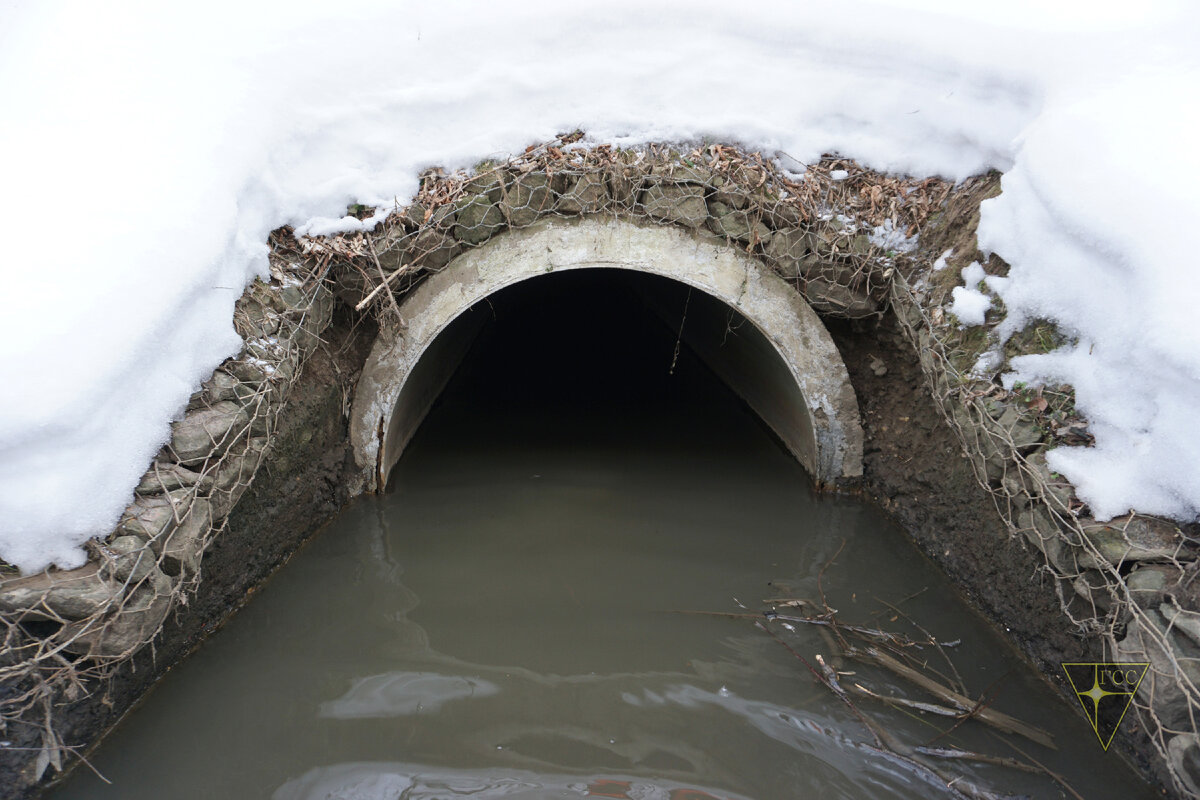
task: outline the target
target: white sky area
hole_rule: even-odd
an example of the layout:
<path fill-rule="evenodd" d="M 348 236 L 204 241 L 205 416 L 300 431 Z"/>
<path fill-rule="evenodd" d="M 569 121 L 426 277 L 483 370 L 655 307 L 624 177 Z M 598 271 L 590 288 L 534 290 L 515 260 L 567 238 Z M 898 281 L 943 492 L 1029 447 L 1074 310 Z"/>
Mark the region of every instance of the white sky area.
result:
<path fill-rule="evenodd" d="M 992 167 L 1005 172 L 1002 196 L 985 204 L 981 243 L 1012 264 L 1012 279 L 1000 292 L 1015 327 L 1036 316 L 1054 318 L 1079 339 L 1078 348 L 1023 361 L 1023 378 L 1072 382 L 1098 441 L 1094 449 L 1058 448 L 1050 459 L 1101 516 L 1138 510 L 1191 517 L 1200 509 L 1200 356 L 1194 319 L 1200 300 L 1192 227 L 1198 215 L 1198 4 L 1187 2 L 772 2 L 440 3 L 422 2 L 153 4 L 0 1 L 0 220 L 4 243 L 0 308 L 0 556 L 27 571 L 83 563 L 82 541 L 109 532 L 193 389 L 241 345 L 231 323 L 233 304 L 248 281 L 266 273 L 266 234 L 284 223 L 312 231 L 335 231 L 349 202 L 391 205 L 412 196 L 422 167 L 466 166 L 581 127 L 595 143 L 714 138 L 809 162 L 833 150 L 877 169 L 959 179 Z"/>

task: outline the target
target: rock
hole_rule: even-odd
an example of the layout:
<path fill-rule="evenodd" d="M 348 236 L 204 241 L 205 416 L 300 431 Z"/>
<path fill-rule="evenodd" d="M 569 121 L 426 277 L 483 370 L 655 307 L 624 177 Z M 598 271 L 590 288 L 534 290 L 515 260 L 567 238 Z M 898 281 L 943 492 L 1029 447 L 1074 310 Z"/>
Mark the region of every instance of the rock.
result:
<path fill-rule="evenodd" d="M 812 229 L 814 251 L 828 259 L 849 258 L 859 263 L 876 253 L 877 249 L 871 242 L 868 235 L 855 232 L 854 228 L 844 228 L 841 223 L 834 220 Z"/>
<path fill-rule="evenodd" d="M 570 214 L 586 214 L 595 213 L 601 210 L 607 205 L 608 197 L 603 176 L 595 172 L 591 172 L 581 175 L 558 199 L 555 209 L 560 212 Z"/>
<path fill-rule="evenodd" d="M 981 418 L 982 428 L 978 432 L 979 449 L 984 461 L 984 467 L 988 480 L 995 486 L 1002 486 L 1004 477 L 1018 469 L 1016 459 L 1022 450 L 1035 446 L 1040 442 L 1041 432 L 1033 423 L 1023 417 L 1019 409 L 1009 404 L 993 402 Z"/>
<path fill-rule="evenodd" d="M 400 212 L 401 221 L 410 229 L 417 229 L 423 226 L 426 222 L 427 205 L 419 201 L 414 201 Z"/>
<path fill-rule="evenodd" d="M 1167 758 L 1175 774 L 1180 777 L 1189 792 L 1195 796 L 1200 796 L 1200 737 L 1195 733 L 1184 733 L 1172 737 L 1167 744 Z"/>
<path fill-rule="evenodd" d="M 153 495 L 180 489 L 188 489 L 198 485 L 200 491 L 205 492 L 211 489 L 213 482 L 212 478 L 190 470 L 175 463 L 155 461 L 143 476 L 135 491 L 141 495 Z"/>
<path fill-rule="evenodd" d="M 431 211 L 424 203 L 418 201 L 411 204 L 402 214 L 402 218 L 406 225 L 413 229 L 419 229 L 428 226 L 439 226 L 445 224 L 453 214 L 453 208 L 447 204 L 434 206 Z"/>
<path fill-rule="evenodd" d="M 1003 474 L 1001 485 L 1012 506 L 1018 509 L 1028 508 L 1031 504 L 1032 500 L 1025 486 L 1022 474 L 1019 470 L 1010 470 Z"/>
<path fill-rule="evenodd" d="M 1104 574 L 1095 570 L 1084 570 L 1072 581 L 1072 587 L 1076 594 L 1088 601 L 1102 614 L 1107 612 L 1112 606 L 1113 598 Z"/>
<path fill-rule="evenodd" d="M 473 246 L 485 241 L 504 227 L 505 219 L 500 207 L 485 195 L 476 195 L 463 201 L 457 206 L 456 221 L 454 228 L 454 235 L 460 241 Z"/>
<path fill-rule="evenodd" d="M 765 255 L 784 278 L 807 277 L 820 259 L 813 253 L 811 236 L 804 230 L 799 229 L 777 230 L 770 238 L 764 249 Z"/>
<path fill-rule="evenodd" d="M 280 326 L 279 314 L 267 306 L 251 293 L 247 293 L 242 301 L 237 304 L 234 315 L 235 330 L 244 339 L 268 337 L 276 334 Z"/>
<path fill-rule="evenodd" d="M 764 220 L 773 228 L 780 230 L 797 227 L 801 224 L 801 213 L 798 207 L 789 202 L 776 200 L 763 202 L 761 206 Z"/>
<path fill-rule="evenodd" d="M 396 271 L 404 268 L 410 261 L 407 249 L 403 245 L 403 240 L 389 239 L 379 236 L 376 240 L 376 248 L 375 255 L 379 263 L 377 268 L 382 270 L 386 276 Z M 318 293 L 322 287 L 318 287 Z"/>
<path fill-rule="evenodd" d="M 138 537 L 128 535 L 116 537 L 105 546 L 115 557 L 112 568 L 115 579 L 125 585 L 135 585 L 141 581 L 157 567 L 157 557 L 146 541 Z"/>
<path fill-rule="evenodd" d="M 239 381 L 233 376 L 221 370 L 216 370 L 210 378 L 202 384 L 202 393 L 207 405 L 212 405 L 224 401 L 238 399 Z"/>
<path fill-rule="evenodd" d="M 708 166 L 703 164 L 689 165 L 685 163 L 673 162 L 653 169 L 653 174 L 660 182 L 678 185 L 683 184 L 690 184 L 699 187 L 713 186 L 715 177 L 713 172 Z"/>
<path fill-rule="evenodd" d="M 989 426 L 995 434 L 1001 437 L 1005 443 L 1018 451 L 1039 444 L 1042 439 L 1042 433 L 1038 427 L 1022 413 L 1020 409 L 1014 404 L 1005 404 L 998 417 L 994 419 L 994 424 Z"/>
<path fill-rule="evenodd" d="M 1188 655 L 1178 650 L 1173 636 L 1166 633 L 1162 618 L 1154 610 L 1146 609 L 1129 623 L 1126 635 L 1117 645 L 1118 660 L 1150 663 L 1150 667 L 1138 688 L 1137 695 L 1144 703 L 1149 704 L 1164 726 L 1174 730 L 1190 729 L 1192 725 L 1188 699 L 1181 687 L 1172 660 L 1184 667 Z M 1164 641 L 1172 651 L 1169 655 L 1159 641 Z"/>
<path fill-rule="evenodd" d="M 236 391 L 240 399 L 247 399 L 257 394 L 263 385 L 270 382 L 275 373 L 275 367 L 268 363 L 250 358 L 241 358 L 228 363 L 223 367 L 238 380 L 239 385 Z"/>
<path fill-rule="evenodd" d="M 312 303 L 304 315 L 300 325 L 293 335 L 293 341 L 298 349 L 301 361 L 313 353 L 321 341 L 320 334 L 327 328 L 331 321 L 334 308 L 334 298 L 332 292 L 320 286 L 313 296 Z"/>
<path fill-rule="evenodd" d="M 94 562 L 80 568 L 66 571 L 53 570 L 29 576 L 12 578 L 0 581 L 0 612 L 22 619 L 82 620 L 102 611 L 123 593 L 121 586 L 108 580 Z"/>
<path fill-rule="evenodd" d="M 1019 531 L 1035 548 L 1046 556 L 1048 563 L 1064 575 L 1076 574 L 1079 570 L 1072 553 L 1065 540 L 1061 529 L 1048 510 L 1041 505 L 1034 505 L 1016 515 L 1016 525 Z"/>
<path fill-rule="evenodd" d="M 1194 645 L 1200 646 L 1200 613 L 1182 609 L 1172 600 L 1161 604 L 1158 609 L 1163 618 L 1175 629 L 1180 631 L 1188 637 Z"/>
<path fill-rule="evenodd" d="M 648 165 L 641 160 L 641 155 L 633 151 L 619 151 L 613 155 L 620 163 L 614 163 L 605 170 L 606 181 L 615 205 L 631 208 L 646 180 Z"/>
<path fill-rule="evenodd" d="M 157 634 L 171 607 L 174 582 L 160 571 L 154 570 L 140 586 L 103 622 L 76 622 L 65 626 L 55 637 L 65 643 L 64 648 L 73 653 L 94 657 L 114 657 L 134 652 L 150 641 Z"/>
<path fill-rule="evenodd" d="M 469 180 L 464 187 L 464 193 L 468 195 L 476 195 L 486 199 L 490 204 L 497 204 L 501 202 L 504 192 L 504 175 L 499 169 L 489 169 Z"/>
<path fill-rule="evenodd" d="M 744 191 L 727 188 L 723 182 L 718 189 L 713 196 L 713 202 L 723 204 L 727 209 L 744 210 L 750 205 L 750 198 Z"/>
<path fill-rule="evenodd" d="M 218 456 L 245 430 L 250 420 L 248 412 L 240 405 L 231 401 L 222 401 L 209 408 L 190 412 L 181 420 L 172 424 L 171 446 L 180 464 L 187 465 L 199 464 L 211 457 Z"/>
<path fill-rule="evenodd" d="M 1142 607 L 1158 607 L 1167 592 L 1177 586 L 1182 575 L 1182 571 L 1173 565 L 1141 563 L 1126 577 L 1126 585 L 1132 600 Z"/>
<path fill-rule="evenodd" d="M 705 200 L 703 187 L 687 182 L 673 183 L 654 182 L 644 190 L 640 198 L 640 204 L 647 215 L 657 220 L 683 225 L 694 229 L 703 226 L 708 217 L 708 209 Z"/>
<path fill-rule="evenodd" d="M 286 357 L 287 351 L 286 343 L 274 338 L 269 340 L 259 339 L 246 340 L 243 351 L 243 355 L 251 359 L 262 361 L 271 364 L 275 364 Z"/>
<path fill-rule="evenodd" d="M 527 226 L 537 220 L 543 212 L 552 208 L 548 177 L 542 172 L 533 172 L 517 178 L 504 196 L 502 203 L 502 210 L 512 226 Z"/>
<path fill-rule="evenodd" d="M 709 205 L 711 215 L 707 222 L 709 229 L 720 236 L 754 245 L 768 240 L 771 236 L 770 230 L 758 218 L 754 212 L 733 209 L 719 202 L 714 202 Z"/>
<path fill-rule="evenodd" d="M 370 290 L 364 277 L 359 271 L 350 267 L 335 267 L 331 273 L 333 281 L 333 291 L 343 304 L 352 308 L 364 299 Z"/>
<path fill-rule="evenodd" d="M 133 535 L 145 540 L 149 540 L 167 532 L 174 527 L 190 501 L 192 494 L 189 490 L 173 490 L 160 495 L 139 497 L 127 507 L 116 529 L 119 535 Z"/>
<path fill-rule="evenodd" d="M 280 299 L 288 311 L 306 308 L 309 304 L 310 300 L 309 291 L 304 286 L 297 284 L 291 284 L 280 287 L 276 292 L 276 296 Z"/>
<path fill-rule="evenodd" d="M 212 507 L 210 501 L 204 498 L 195 498 L 189 508 L 184 512 L 179 524 L 168 531 L 150 540 L 149 544 L 155 554 L 161 558 L 161 568 L 166 574 L 191 576 L 197 573 L 206 539 L 212 527 Z"/>
<path fill-rule="evenodd" d="M 810 305 L 818 312 L 849 318 L 860 318 L 875 315 L 879 307 L 870 297 L 838 284 L 834 284 L 822 279 L 812 279 L 805 282 L 804 293 Z"/>
<path fill-rule="evenodd" d="M 1177 527 L 1164 521 L 1135 514 L 1122 516 L 1105 523 L 1081 520 L 1083 531 L 1088 540 L 1111 565 L 1118 566 L 1123 562 L 1138 561 L 1169 560 L 1180 555 L 1183 539 Z"/>
<path fill-rule="evenodd" d="M 1025 464 L 1037 477 L 1053 506 L 1060 511 L 1065 511 L 1069 508 L 1073 493 L 1073 488 L 1070 483 L 1060 476 L 1056 477 L 1049 469 L 1046 460 L 1045 450 L 1039 450 L 1025 457 Z"/>
<path fill-rule="evenodd" d="M 413 264 L 434 271 L 441 269 L 462 251 L 462 247 L 457 240 L 434 228 L 425 228 L 414 236 L 409 246 Z"/>

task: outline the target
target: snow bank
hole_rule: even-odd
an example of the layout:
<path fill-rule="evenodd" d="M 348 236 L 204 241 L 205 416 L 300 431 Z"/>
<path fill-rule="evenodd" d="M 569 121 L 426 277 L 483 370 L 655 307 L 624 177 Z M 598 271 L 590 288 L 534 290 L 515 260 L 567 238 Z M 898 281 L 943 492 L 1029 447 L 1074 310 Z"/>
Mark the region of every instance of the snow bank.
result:
<path fill-rule="evenodd" d="M 1184 518 L 1200 515 L 1200 428 L 1195 421 L 1200 405 L 1200 282 L 1190 225 L 1200 208 L 1194 183 L 1200 171 L 1194 133 L 1200 123 L 1200 73 L 1196 64 L 1160 54 L 1109 84 L 1098 86 L 1043 113 L 1024 133 L 1014 168 L 1002 180 L 1003 195 L 983 205 L 980 244 L 1001 254 L 1012 266 L 1008 281 L 998 290 L 1010 311 L 1002 330 L 1016 331 L 1033 318 L 1053 319 L 1080 342 L 1056 353 L 1018 358 L 1007 381 L 1069 382 L 1097 440 L 1095 448 L 1060 448 L 1049 453 L 1048 464 L 1069 478 L 1100 519 L 1116 516 L 1130 509 Z M 1200 41 L 1200 31 L 1192 24 L 1183 34 L 1193 43 Z"/>
<path fill-rule="evenodd" d="M 318 232 L 360 224 L 341 217 L 349 202 L 388 206 L 412 194 L 421 167 L 463 166 L 575 128 L 617 143 L 709 137 L 740 142 L 805 163 L 833 149 L 879 169 L 960 178 L 987 168 L 1007 170 L 1004 195 L 988 206 L 986 243 L 1015 266 L 1003 299 L 1016 316 L 1053 316 L 1078 330 L 1091 353 L 1046 357 L 1026 370 L 1068 375 L 1080 389 L 1080 406 L 1098 423 L 1096 452 L 1055 456 L 1098 510 L 1127 506 L 1191 514 L 1199 498 L 1196 432 L 1176 424 L 1196 393 L 1200 361 L 1181 316 L 1194 304 L 1197 280 L 1185 270 L 1189 233 L 1168 221 L 1195 215 L 1196 159 L 1172 131 L 1194 113 L 1195 15 L 1185 3 L 1162 2 L 1147 11 L 1122 5 L 1014 3 L 765 2 L 732 7 L 709 0 L 653 5 L 624 1 L 601 4 L 298 3 L 144 7 L 131 3 L 0 4 L 0 213 L 6 246 L 0 332 L 0 556 L 26 570 L 82 563 L 81 542 L 109 530 L 192 389 L 240 345 L 231 325 L 232 304 L 248 280 L 265 272 L 265 234 L 282 223 Z M 1141 455 L 1114 478 L 1112 457 L 1133 449 Z"/>

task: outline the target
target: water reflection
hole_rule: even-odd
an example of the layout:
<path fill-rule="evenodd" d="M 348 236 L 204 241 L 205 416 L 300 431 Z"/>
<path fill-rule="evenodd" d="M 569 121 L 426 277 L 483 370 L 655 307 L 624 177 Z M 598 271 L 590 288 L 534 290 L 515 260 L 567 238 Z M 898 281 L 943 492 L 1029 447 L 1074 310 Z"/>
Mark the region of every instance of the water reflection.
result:
<path fill-rule="evenodd" d="M 346 763 L 315 769 L 281 787 L 272 796 L 272 800 L 446 800 L 457 797 L 469 797 L 478 800 L 501 798 L 512 800 L 553 800 L 584 797 L 630 800 L 748 800 L 742 796 L 723 791 L 709 790 L 698 786 L 626 776 L 596 776 L 582 779 L 578 776 L 536 774 L 515 770 L 493 770 L 439 769 L 416 765 L 393 763 Z"/>
<path fill-rule="evenodd" d="M 440 675 L 436 673 L 402 671 L 367 677 L 357 681 L 346 694 L 335 700 L 320 704 L 318 717 L 344 719 L 394 716 L 437 712 L 447 702 L 467 698 L 484 697 L 498 693 L 499 689 L 495 684 L 476 678 Z"/>

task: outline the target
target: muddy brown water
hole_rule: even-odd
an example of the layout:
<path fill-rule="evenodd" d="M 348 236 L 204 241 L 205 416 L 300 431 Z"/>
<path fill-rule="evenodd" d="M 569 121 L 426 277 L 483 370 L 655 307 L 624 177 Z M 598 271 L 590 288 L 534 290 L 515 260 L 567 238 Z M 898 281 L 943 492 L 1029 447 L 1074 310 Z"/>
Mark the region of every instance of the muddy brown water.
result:
<path fill-rule="evenodd" d="M 926 774 L 873 748 L 865 727 L 782 646 L 745 620 L 677 611 L 751 613 L 772 597 L 825 598 L 849 622 L 913 632 L 883 601 L 893 603 L 939 638 L 962 641 L 950 653 L 971 693 L 991 692 L 993 707 L 1054 732 L 1057 752 L 967 722 L 937 744 L 1016 757 L 1009 741 L 1061 774 L 1086 798 L 1138 798 L 1158 795 L 1100 746 L 1082 716 L 1055 695 L 877 509 L 851 498 L 815 495 L 801 469 L 733 395 L 683 349 L 671 374 L 675 337 L 657 320 L 641 312 L 620 283 L 598 274 L 544 278 L 495 298 L 494 318 L 398 466 L 387 495 L 355 501 L 289 562 L 230 623 L 160 683 L 90 758 L 112 784 L 81 768 L 49 796 L 58 800 L 237 798 L 391 800 L 425 798 L 933 798 L 954 796 Z M 1065 797 L 1047 777 L 974 764 L 942 764 L 940 768 L 999 794 Z M 862 699 L 858 707 L 908 744 L 922 744 L 949 726 L 943 718 L 905 714 Z M 845 680 L 919 700 L 933 699 L 884 672 L 847 661 Z M 814 629 L 777 629 L 800 654 L 830 653 Z"/>

